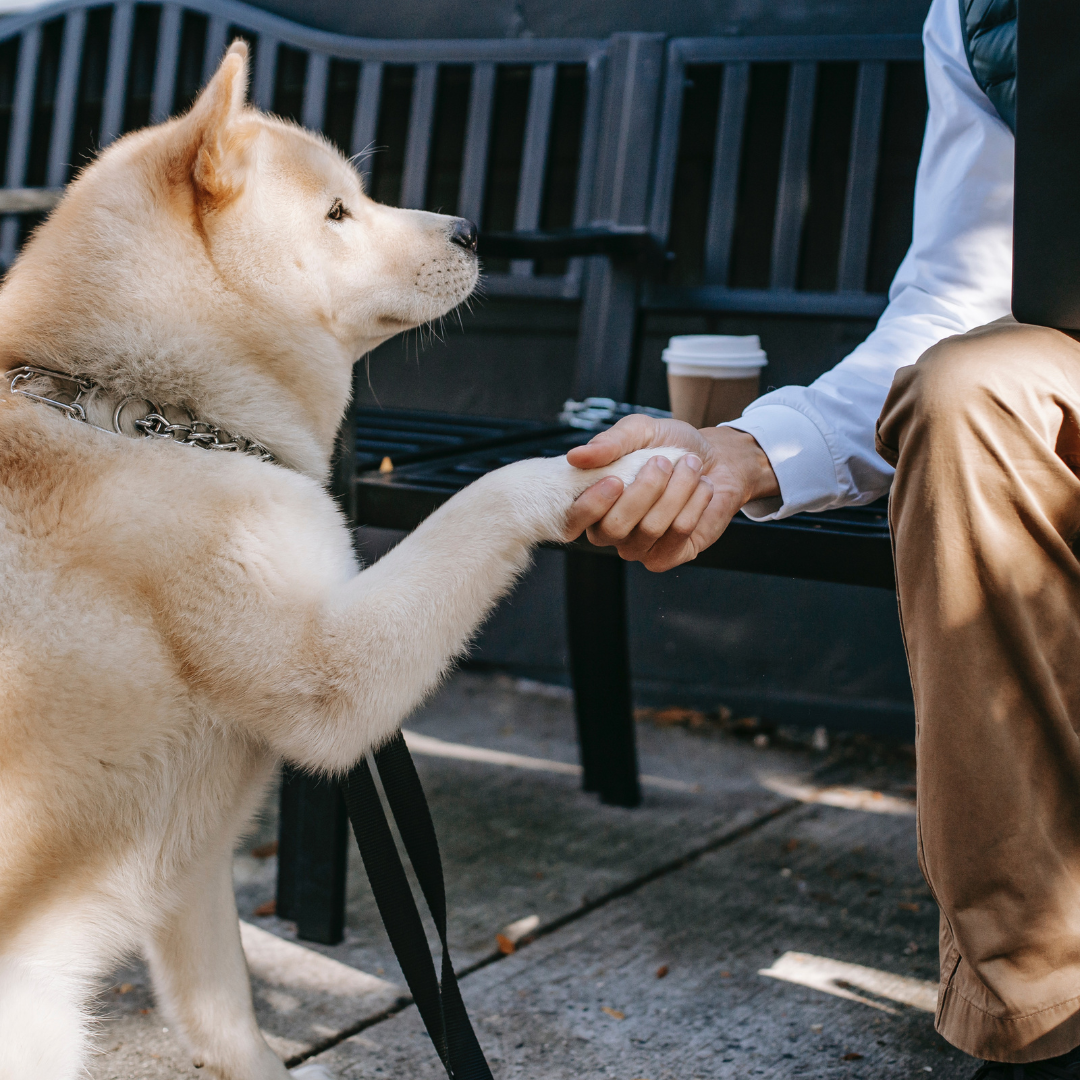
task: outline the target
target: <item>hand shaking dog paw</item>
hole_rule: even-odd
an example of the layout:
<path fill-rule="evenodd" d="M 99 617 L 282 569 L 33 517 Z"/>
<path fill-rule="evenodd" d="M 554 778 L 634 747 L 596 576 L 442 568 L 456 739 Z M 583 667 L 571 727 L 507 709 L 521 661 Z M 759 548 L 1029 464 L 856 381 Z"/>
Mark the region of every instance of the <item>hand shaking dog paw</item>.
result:
<path fill-rule="evenodd" d="M 591 470 L 581 470 L 583 476 L 588 478 L 588 486 L 609 475 L 617 476 L 626 485 L 631 484 L 646 463 L 656 457 L 665 457 L 674 465 L 689 452 L 685 449 L 677 447 L 644 448 L 628 454 L 607 466 Z"/>

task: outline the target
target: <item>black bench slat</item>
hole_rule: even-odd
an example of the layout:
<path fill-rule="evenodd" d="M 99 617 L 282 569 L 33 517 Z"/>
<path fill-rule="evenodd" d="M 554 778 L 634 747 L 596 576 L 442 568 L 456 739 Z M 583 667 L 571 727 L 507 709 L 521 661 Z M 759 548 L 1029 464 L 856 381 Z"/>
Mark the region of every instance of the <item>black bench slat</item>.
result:
<path fill-rule="evenodd" d="M 428 164 L 431 145 L 431 135 L 435 112 L 435 99 L 438 81 L 438 69 L 436 63 L 423 63 L 416 66 L 414 77 L 400 199 L 399 206 L 421 210 L 424 206 L 428 174 Z"/>
<path fill-rule="evenodd" d="M 779 179 L 775 211 L 769 285 L 773 289 L 794 289 L 797 277 L 804 217 L 808 192 L 808 174 L 818 65 L 814 62 L 794 62 L 790 69 Z"/>
<path fill-rule="evenodd" d="M 458 212 L 465 218 L 479 222 L 482 216 L 484 179 L 486 175 L 496 76 L 495 63 L 475 63 L 472 73 L 460 185 Z"/>
<path fill-rule="evenodd" d="M 524 144 L 522 150 L 520 177 L 514 221 L 514 231 L 527 232 L 536 230 L 540 223 L 545 177 L 545 163 L 547 159 L 556 83 L 556 63 L 549 62 L 534 67 L 531 75 Z M 526 266 L 525 273 L 531 272 Z"/>
<path fill-rule="evenodd" d="M 378 60 L 367 60 L 362 64 L 358 86 L 350 148 L 350 154 L 361 155 L 369 151 L 375 144 L 383 74 L 383 63 Z M 358 162 L 358 168 L 365 176 L 365 184 L 370 184 L 370 159 Z"/>
<path fill-rule="evenodd" d="M 750 82 L 750 64 L 744 62 L 725 65 L 714 154 L 714 162 L 705 245 L 705 281 L 723 283 L 727 281 L 736 219 L 737 183 Z M 671 212 L 668 205 L 664 213 Z"/>
<path fill-rule="evenodd" d="M 865 287 L 877 177 L 887 72 L 886 61 L 877 60 L 860 63 L 853 122 L 850 164 L 844 210 L 837 284 L 840 291 L 858 291 Z"/>

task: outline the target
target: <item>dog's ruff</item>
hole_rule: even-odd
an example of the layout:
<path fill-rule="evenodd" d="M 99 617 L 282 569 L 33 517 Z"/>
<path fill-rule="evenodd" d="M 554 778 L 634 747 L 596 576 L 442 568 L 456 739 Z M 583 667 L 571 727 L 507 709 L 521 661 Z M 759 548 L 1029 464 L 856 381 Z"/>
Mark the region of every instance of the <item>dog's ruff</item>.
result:
<path fill-rule="evenodd" d="M 359 573 L 346 524 L 322 487 L 357 358 L 399 331 L 442 315 L 468 296 L 477 279 L 476 256 L 449 241 L 453 218 L 377 206 L 363 195 L 356 172 L 325 140 L 245 107 L 246 48 L 236 43 L 188 115 L 119 140 L 79 177 L 12 269 L 0 292 L 0 371 L 24 365 L 83 373 L 112 394 L 169 403 L 266 446 L 284 467 L 233 454 L 206 453 L 163 441 L 116 438 L 0 388 L 0 595 L 0 1080 L 72 1080 L 85 1074 L 94 983 L 125 954 L 141 950 L 149 961 L 159 1007 L 213 1080 L 287 1080 L 288 1074 L 257 1031 L 230 878 L 232 852 L 283 758 L 326 773 L 341 772 L 391 733 L 434 686 L 542 541 L 563 539 L 570 504 L 590 483 L 611 472 L 629 481 L 656 450 L 642 451 L 593 473 L 573 470 L 564 459 L 524 461 L 489 475 L 456 496 L 375 566 Z M 108 427 L 107 403 L 91 422 Z"/>

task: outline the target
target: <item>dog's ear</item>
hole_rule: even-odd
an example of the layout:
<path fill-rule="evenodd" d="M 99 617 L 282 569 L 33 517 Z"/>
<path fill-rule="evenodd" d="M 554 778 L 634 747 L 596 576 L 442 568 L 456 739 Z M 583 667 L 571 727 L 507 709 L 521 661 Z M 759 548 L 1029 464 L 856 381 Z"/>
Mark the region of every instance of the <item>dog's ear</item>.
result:
<path fill-rule="evenodd" d="M 191 173 L 197 201 L 207 209 L 217 208 L 229 202 L 238 194 L 243 185 L 247 140 L 236 122 L 244 108 L 247 87 L 248 47 L 243 40 L 237 39 L 230 46 L 217 71 L 196 100 L 187 118 L 193 151 Z"/>

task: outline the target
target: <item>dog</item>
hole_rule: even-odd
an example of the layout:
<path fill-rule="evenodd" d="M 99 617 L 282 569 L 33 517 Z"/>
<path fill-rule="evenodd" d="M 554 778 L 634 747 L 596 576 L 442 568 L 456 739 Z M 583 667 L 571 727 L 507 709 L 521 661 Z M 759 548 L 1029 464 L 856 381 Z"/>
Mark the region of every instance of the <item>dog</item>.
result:
<path fill-rule="evenodd" d="M 343 518 L 324 487 L 356 360 L 393 335 L 441 316 L 466 299 L 478 281 L 475 228 L 458 218 L 378 205 L 365 196 L 357 171 L 325 139 L 246 106 L 247 46 L 236 41 L 186 116 L 123 137 L 84 169 L 22 252 L 0 290 L 0 470 L 0 936 L 0 1080 L 70 1080 L 82 1074 L 90 1046 L 90 1007 L 96 982 L 133 951 L 147 958 L 159 1004 L 207 1076 L 220 1080 L 285 1080 L 288 1074 L 257 1029 L 232 890 L 231 855 L 283 760 L 338 775 L 389 736 L 439 681 L 542 541 L 567 539 L 567 515 L 576 496 L 605 474 L 630 481 L 649 457 L 678 450 L 640 451 L 605 469 L 582 473 L 558 458 L 520 462 L 488 475 L 449 501 L 383 559 L 361 571 Z"/>

